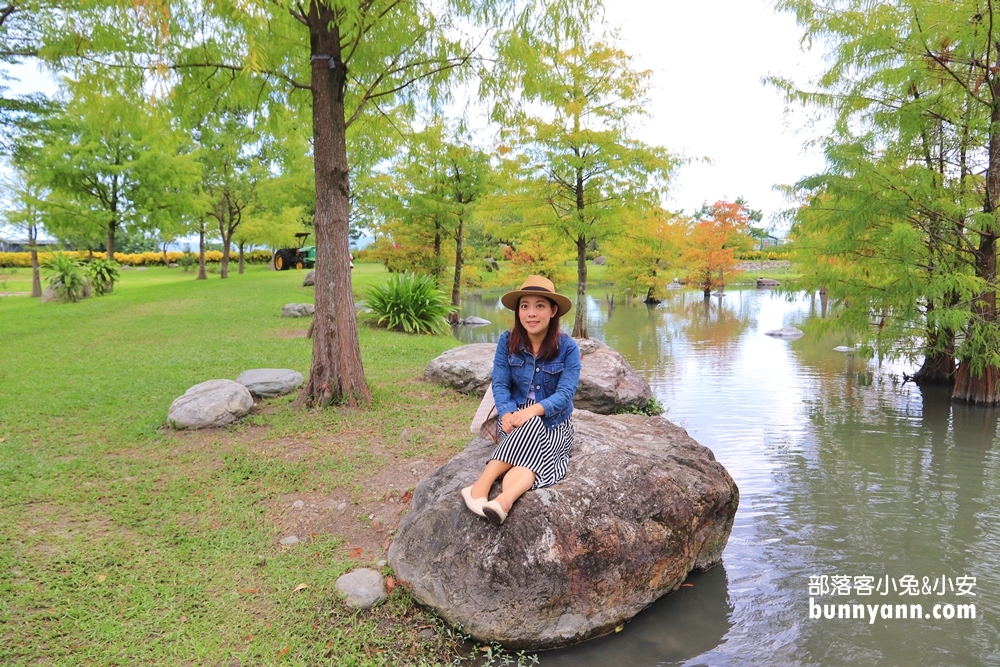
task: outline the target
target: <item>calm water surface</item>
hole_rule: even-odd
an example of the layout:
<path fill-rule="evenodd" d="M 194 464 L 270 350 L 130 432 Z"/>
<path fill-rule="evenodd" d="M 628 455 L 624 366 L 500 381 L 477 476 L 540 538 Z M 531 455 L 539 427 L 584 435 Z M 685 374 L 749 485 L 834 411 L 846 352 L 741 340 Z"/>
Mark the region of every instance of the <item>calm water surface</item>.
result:
<path fill-rule="evenodd" d="M 609 303 L 608 294 L 595 290 L 590 303 L 590 334 L 620 351 L 649 382 L 671 419 L 712 450 L 740 486 L 741 502 L 722 565 L 688 579 L 693 585 L 661 599 L 626 625 L 619 634 L 539 656 L 542 665 L 712 665 L 1000 665 L 1000 454 L 1000 411 L 951 403 L 946 395 L 901 382 L 908 365 L 870 362 L 833 350 L 843 339 L 810 335 L 789 343 L 763 335 L 766 331 L 820 317 L 819 299 L 753 290 L 727 290 L 726 296 L 704 301 L 700 292 L 677 292 L 657 307 Z M 975 604 L 976 619 L 810 619 L 810 577 L 871 576 L 889 593 L 812 596 L 817 604 L 920 604 L 926 617 L 934 605 Z M 458 332 L 465 342 L 492 342 L 512 323 L 512 313 L 499 307 L 499 294 L 470 297 L 462 312 L 492 320 L 493 325 Z M 907 597 L 891 587 L 910 574 L 929 592 Z M 958 596 L 951 588 L 959 577 L 975 577 L 974 596 Z"/>

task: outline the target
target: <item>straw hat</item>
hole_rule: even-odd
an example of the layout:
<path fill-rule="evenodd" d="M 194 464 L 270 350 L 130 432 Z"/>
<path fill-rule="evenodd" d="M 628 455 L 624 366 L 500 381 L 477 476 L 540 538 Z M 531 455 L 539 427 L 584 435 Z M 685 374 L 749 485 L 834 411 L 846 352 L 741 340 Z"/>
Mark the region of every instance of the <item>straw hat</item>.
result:
<path fill-rule="evenodd" d="M 501 302 L 506 308 L 516 311 L 521 296 L 543 296 L 555 302 L 558 308 L 558 313 L 561 317 L 572 308 L 572 301 L 566 296 L 556 293 L 554 285 L 549 279 L 535 274 L 526 278 L 520 289 L 506 293 L 501 298 Z"/>

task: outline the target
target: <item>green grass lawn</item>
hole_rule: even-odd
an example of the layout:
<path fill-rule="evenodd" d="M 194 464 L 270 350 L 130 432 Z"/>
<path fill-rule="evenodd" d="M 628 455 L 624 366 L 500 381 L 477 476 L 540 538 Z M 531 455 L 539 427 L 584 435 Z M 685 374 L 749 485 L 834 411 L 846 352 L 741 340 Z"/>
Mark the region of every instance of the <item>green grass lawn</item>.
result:
<path fill-rule="evenodd" d="M 462 448 L 469 438 L 467 423 L 478 402 L 419 380 L 424 364 L 457 342 L 449 337 L 413 337 L 361 326 L 361 348 L 375 403 L 370 409 L 309 411 L 292 405 L 293 396 L 266 401 L 234 427 L 188 433 L 163 428 L 169 403 L 192 385 L 212 378 L 233 378 L 250 367 L 283 367 L 308 373 L 312 342 L 303 337 L 309 320 L 280 318 L 283 303 L 313 300 L 313 289 L 301 287 L 302 272 L 275 272 L 253 265 L 244 274 L 195 282 L 194 274 L 166 268 L 125 271 L 113 294 L 72 304 L 41 304 L 28 297 L 0 298 L 0 618 L 0 665 L 103 665 L 416 664 L 448 661 L 457 647 L 450 634 L 397 588 L 388 603 L 370 612 L 350 612 L 337 598 L 333 586 L 337 576 L 359 565 L 374 565 L 389 534 L 370 513 L 389 510 L 418 479 L 409 468 L 437 465 Z M 292 499 L 347 501 L 346 511 L 318 511 L 314 529 L 288 511 Z M 381 266 L 360 263 L 354 271 L 355 291 L 387 278 Z M 4 291 L 29 291 L 30 270 L 19 270 Z M 277 541 L 298 525 L 300 544 L 282 548 Z"/>

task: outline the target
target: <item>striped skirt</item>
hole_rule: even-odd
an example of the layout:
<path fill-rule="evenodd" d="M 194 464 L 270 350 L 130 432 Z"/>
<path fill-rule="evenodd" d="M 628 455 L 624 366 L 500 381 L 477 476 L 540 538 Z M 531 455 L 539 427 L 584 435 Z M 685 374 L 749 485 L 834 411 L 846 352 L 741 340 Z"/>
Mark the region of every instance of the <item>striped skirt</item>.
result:
<path fill-rule="evenodd" d="M 508 434 L 498 428 L 499 443 L 491 459 L 505 462 L 516 467 L 526 467 L 534 472 L 535 480 L 532 489 L 540 488 L 552 485 L 562 479 L 566 473 L 573 444 L 574 431 L 570 418 L 552 428 L 547 428 L 540 418 L 535 417 Z M 535 402 L 528 400 L 524 405 L 519 405 L 520 410 Z"/>

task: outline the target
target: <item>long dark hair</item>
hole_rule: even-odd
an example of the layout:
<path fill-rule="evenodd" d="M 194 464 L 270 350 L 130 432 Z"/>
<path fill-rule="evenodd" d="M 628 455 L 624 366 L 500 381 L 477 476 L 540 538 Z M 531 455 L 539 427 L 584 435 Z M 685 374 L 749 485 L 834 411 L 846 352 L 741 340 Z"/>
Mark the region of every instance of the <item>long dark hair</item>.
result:
<path fill-rule="evenodd" d="M 546 297 L 556 313 L 549 322 L 545 338 L 542 343 L 538 357 L 543 360 L 553 359 L 559 352 L 560 318 L 560 312 L 557 304 Z M 508 354 L 517 354 L 521 349 L 532 350 L 527 332 L 520 321 L 519 313 L 520 299 L 518 299 L 518 310 L 514 310 L 515 318 L 508 344 Z"/>

